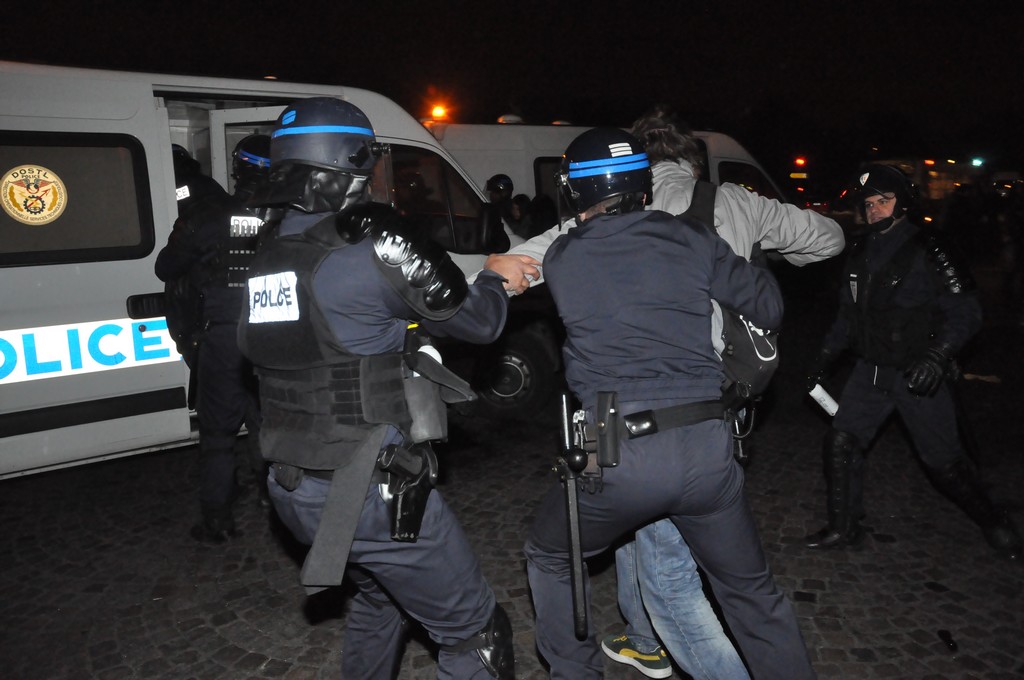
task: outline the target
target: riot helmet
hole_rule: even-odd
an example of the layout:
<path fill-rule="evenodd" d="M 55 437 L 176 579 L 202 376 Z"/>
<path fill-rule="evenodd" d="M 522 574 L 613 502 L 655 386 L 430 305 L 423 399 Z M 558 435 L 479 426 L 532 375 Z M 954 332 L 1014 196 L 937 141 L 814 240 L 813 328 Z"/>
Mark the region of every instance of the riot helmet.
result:
<path fill-rule="evenodd" d="M 370 121 L 360 109 L 349 102 L 331 97 L 313 97 L 290 104 L 280 115 L 271 136 L 270 150 L 271 176 L 268 191 L 253 201 L 259 204 L 287 204 L 306 212 L 336 212 L 363 199 L 367 182 L 376 161 L 374 150 L 375 137 Z"/>
<path fill-rule="evenodd" d="M 249 198 L 268 180 L 270 169 L 270 137 L 262 134 L 253 134 L 245 137 L 237 143 L 232 154 L 232 177 L 235 181 L 235 194 Z"/>
<path fill-rule="evenodd" d="M 573 140 L 564 153 L 558 183 L 569 206 L 577 216 L 606 199 L 620 197 L 618 203 L 607 208 L 606 214 L 626 213 L 637 210 L 650 203 L 652 191 L 652 174 L 649 160 L 639 140 L 619 128 L 601 127 L 586 131 Z"/>
<path fill-rule="evenodd" d="M 188 150 L 184 146 L 177 144 L 172 144 L 172 157 L 175 185 L 175 195 L 179 216 L 188 216 L 195 207 L 203 203 L 212 196 L 221 196 L 225 194 L 223 187 L 216 181 L 202 172 L 200 163 L 192 157 Z"/>
<path fill-rule="evenodd" d="M 194 159 L 186 148 L 180 144 L 174 143 L 172 146 L 172 158 L 176 184 L 183 184 L 190 177 L 200 174 L 201 168 L 200 163 Z"/>
<path fill-rule="evenodd" d="M 878 231 L 886 229 L 895 221 L 905 216 L 916 207 L 916 191 L 910 179 L 900 170 L 894 166 L 883 164 L 871 164 L 864 168 L 857 180 L 854 193 L 857 209 L 862 219 L 867 222 L 865 199 L 874 196 L 880 196 L 895 200 L 892 216 L 867 226 L 872 230 Z"/>
<path fill-rule="evenodd" d="M 370 149 L 375 137 L 370 121 L 360 109 L 349 102 L 331 97 L 315 97 L 298 101 L 287 107 L 279 117 L 272 134 L 271 153 L 271 165 L 275 168 L 290 162 L 359 175 L 369 175 L 376 161 Z"/>
<path fill-rule="evenodd" d="M 512 197 L 514 188 L 513 182 L 509 176 L 505 174 L 496 174 L 487 180 L 485 187 L 490 196 L 492 202 L 498 202 L 510 199 Z"/>

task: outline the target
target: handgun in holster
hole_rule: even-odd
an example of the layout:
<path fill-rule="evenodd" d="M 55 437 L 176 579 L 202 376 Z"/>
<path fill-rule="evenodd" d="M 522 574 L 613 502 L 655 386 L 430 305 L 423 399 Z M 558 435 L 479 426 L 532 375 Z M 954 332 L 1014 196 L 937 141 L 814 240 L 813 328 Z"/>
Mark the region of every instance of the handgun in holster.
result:
<path fill-rule="evenodd" d="M 436 457 L 428 443 L 419 443 L 407 448 L 391 444 L 383 450 L 378 459 L 378 468 L 387 474 L 385 485 L 391 512 L 392 527 L 391 536 L 392 540 L 403 542 L 413 542 L 417 540 L 429 495 L 438 478 L 438 465 Z"/>
<path fill-rule="evenodd" d="M 598 392 L 595 413 L 595 424 L 597 448 L 597 465 L 602 468 L 618 466 L 620 460 L 619 444 L 620 440 L 619 417 L 616 392 Z"/>
<path fill-rule="evenodd" d="M 594 423 L 588 423 L 585 410 L 577 410 L 572 416 L 575 446 L 587 453 L 587 465 L 578 475 L 579 482 L 586 491 L 593 493 L 599 492 L 603 487 L 602 468 L 618 466 L 620 460 L 619 443 L 620 439 L 619 418 L 616 392 L 598 392 Z"/>

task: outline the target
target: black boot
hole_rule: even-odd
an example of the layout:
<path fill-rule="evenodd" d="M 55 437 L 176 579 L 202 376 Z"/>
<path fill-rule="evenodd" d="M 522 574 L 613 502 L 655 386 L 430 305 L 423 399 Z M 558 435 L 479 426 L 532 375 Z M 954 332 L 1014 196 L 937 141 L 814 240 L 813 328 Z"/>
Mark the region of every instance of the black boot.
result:
<path fill-rule="evenodd" d="M 826 437 L 824 455 L 824 470 L 828 487 L 827 502 L 828 525 L 819 531 L 807 536 L 805 540 L 806 548 L 821 549 L 842 547 L 859 543 L 863 535 L 857 518 L 852 511 L 853 500 L 851 492 L 851 458 L 860 453 L 853 436 L 848 433 L 832 429 Z"/>
<path fill-rule="evenodd" d="M 190 535 L 196 540 L 202 543 L 217 545 L 223 544 L 242 534 L 236 528 L 234 519 L 230 509 L 215 511 L 211 511 L 204 508 L 202 520 L 190 529 Z"/>
<path fill-rule="evenodd" d="M 1012 560 L 1019 559 L 1022 553 L 1022 540 L 1011 520 L 1005 513 L 995 507 L 982 488 L 972 467 L 966 460 L 961 458 L 944 470 L 932 470 L 932 476 L 935 486 L 965 512 L 981 529 L 986 540 L 999 554 Z"/>

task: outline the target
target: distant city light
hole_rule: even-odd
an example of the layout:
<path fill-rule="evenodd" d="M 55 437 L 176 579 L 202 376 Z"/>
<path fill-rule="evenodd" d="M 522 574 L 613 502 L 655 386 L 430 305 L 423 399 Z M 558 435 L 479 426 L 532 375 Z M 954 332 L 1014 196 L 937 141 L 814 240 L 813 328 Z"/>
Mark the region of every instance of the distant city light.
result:
<path fill-rule="evenodd" d="M 794 164 L 798 166 L 805 166 L 807 162 L 805 157 L 796 157 L 794 160 Z"/>
<path fill-rule="evenodd" d="M 976 167 L 980 167 L 982 166 L 984 162 L 982 158 L 973 158 L 971 162 L 972 166 Z"/>
<path fill-rule="evenodd" d="M 931 159 L 926 159 L 925 161 L 924 159 L 924 164 L 930 166 L 935 165 L 935 161 Z"/>

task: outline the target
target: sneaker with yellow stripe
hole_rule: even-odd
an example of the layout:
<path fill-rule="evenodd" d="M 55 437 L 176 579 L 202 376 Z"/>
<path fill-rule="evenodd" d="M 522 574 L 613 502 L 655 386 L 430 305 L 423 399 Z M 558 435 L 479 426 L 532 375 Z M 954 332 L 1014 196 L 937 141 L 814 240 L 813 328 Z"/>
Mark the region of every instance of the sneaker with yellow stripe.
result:
<path fill-rule="evenodd" d="M 628 635 L 609 635 L 602 640 L 601 647 L 605 654 L 615 661 L 633 666 L 648 678 L 670 678 L 673 673 L 671 663 L 664 649 L 659 646 L 653 651 L 645 653 L 638 650 L 632 645 Z"/>

